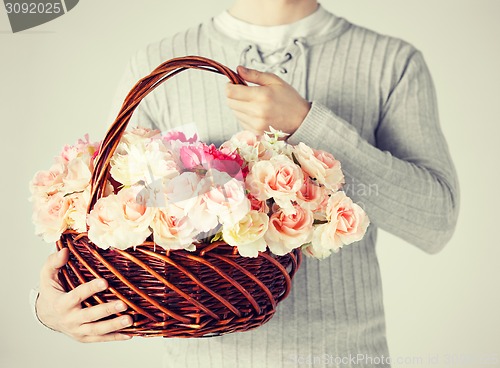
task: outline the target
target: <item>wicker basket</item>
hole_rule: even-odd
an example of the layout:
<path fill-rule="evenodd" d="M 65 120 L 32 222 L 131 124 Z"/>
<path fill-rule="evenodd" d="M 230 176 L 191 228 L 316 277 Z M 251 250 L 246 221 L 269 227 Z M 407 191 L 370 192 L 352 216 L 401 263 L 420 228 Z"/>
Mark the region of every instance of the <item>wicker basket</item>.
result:
<path fill-rule="evenodd" d="M 88 239 L 87 234 L 67 230 L 57 243 L 57 248 L 69 247 L 70 257 L 67 265 L 60 271 L 60 278 L 67 291 L 94 278 L 106 278 L 110 288 L 84 301 L 83 306 L 88 307 L 119 298 L 129 306 L 127 313 L 133 317 L 134 324 L 121 332 L 137 336 L 188 337 L 207 337 L 256 328 L 268 321 L 274 314 L 278 303 L 290 293 L 291 281 L 301 262 L 301 252 L 297 249 L 283 256 L 276 256 L 267 251 L 254 258 L 240 257 L 236 248 L 221 242 L 209 244 L 198 244 L 196 251 L 190 252 L 184 250 L 166 251 L 149 240 L 134 249 L 121 250 L 112 248 L 105 250 L 98 248 Z M 190 56 L 170 60 L 163 63 L 134 86 L 126 98 L 119 114 L 104 138 L 92 177 L 91 199 L 88 212 L 103 194 L 105 184 L 109 176 L 110 160 L 125 130 L 133 112 L 142 99 L 161 83 L 187 69 L 197 69 L 224 74 L 232 83 L 245 84 L 238 74 L 216 62 L 202 57 Z"/>

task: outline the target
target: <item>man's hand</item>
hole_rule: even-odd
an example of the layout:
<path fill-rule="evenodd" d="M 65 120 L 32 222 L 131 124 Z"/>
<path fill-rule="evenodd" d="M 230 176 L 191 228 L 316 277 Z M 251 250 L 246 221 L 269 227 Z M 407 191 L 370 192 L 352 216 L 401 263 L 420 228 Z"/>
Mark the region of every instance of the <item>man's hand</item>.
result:
<path fill-rule="evenodd" d="M 293 134 L 302 123 L 310 109 L 310 103 L 300 96 L 294 88 L 277 76 L 271 73 L 265 73 L 239 66 L 237 70 L 240 75 L 245 81 L 257 84 L 257 86 L 248 86 L 228 84 L 226 92 L 229 106 L 235 113 L 243 129 L 251 131 L 258 135 L 260 135 L 269 130 L 269 126 L 289 134 Z"/>
<path fill-rule="evenodd" d="M 49 256 L 41 271 L 40 278 L 40 292 L 36 304 L 37 315 L 40 321 L 48 327 L 65 334 L 80 342 L 97 342 L 127 340 L 131 337 L 115 332 L 132 324 L 132 318 L 127 315 L 104 321 L 97 321 L 103 318 L 127 310 L 127 305 L 121 301 L 111 301 L 105 304 L 84 308 L 80 307 L 82 302 L 96 293 L 107 289 L 107 282 L 103 279 L 96 279 L 81 285 L 69 292 L 65 292 L 57 276 L 59 269 L 67 263 L 69 256 L 69 250 L 65 248 Z"/>

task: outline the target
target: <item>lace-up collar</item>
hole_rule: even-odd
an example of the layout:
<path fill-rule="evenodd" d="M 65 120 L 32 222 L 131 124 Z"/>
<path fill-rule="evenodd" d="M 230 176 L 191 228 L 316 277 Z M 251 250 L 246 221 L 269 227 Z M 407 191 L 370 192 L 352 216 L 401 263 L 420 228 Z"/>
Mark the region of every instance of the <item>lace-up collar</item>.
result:
<path fill-rule="evenodd" d="M 315 34 L 304 33 L 308 36 L 298 36 L 285 39 L 282 47 L 271 49 L 264 49 L 254 40 L 239 38 L 232 34 L 228 34 L 228 30 L 224 31 L 215 26 L 214 18 L 201 25 L 201 29 L 213 43 L 211 48 L 218 44 L 226 50 L 227 60 L 221 60 L 227 65 L 235 68 L 239 64 L 262 71 L 272 72 L 277 74 L 295 87 L 304 98 L 308 99 L 307 81 L 308 77 L 308 56 L 310 48 L 337 38 L 351 27 L 351 23 L 343 18 L 334 15 L 321 8 L 328 16 L 331 21 L 327 29 Z"/>
<path fill-rule="evenodd" d="M 244 22 L 225 11 L 213 18 L 214 26 L 221 32 L 234 39 L 250 40 L 256 43 L 263 52 L 267 53 L 286 46 L 290 39 L 294 39 L 300 37 L 305 37 L 321 35 L 330 31 L 335 25 L 338 19 L 334 15 L 327 11 L 319 4 L 318 8 L 311 14 L 295 22 L 288 24 L 273 26 L 260 26 Z"/>

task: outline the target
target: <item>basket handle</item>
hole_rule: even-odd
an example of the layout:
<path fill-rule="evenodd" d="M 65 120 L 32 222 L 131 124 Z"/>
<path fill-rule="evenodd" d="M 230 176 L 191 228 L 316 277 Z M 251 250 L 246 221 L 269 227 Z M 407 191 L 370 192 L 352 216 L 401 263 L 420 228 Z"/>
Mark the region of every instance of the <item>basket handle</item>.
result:
<path fill-rule="evenodd" d="M 125 131 L 134 111 L 142 100 L 152 91 L 161 84 L 172 77 L 181 72 L 188 69 L 197 69 L 222 74 L 226 76 L 232 84 L 237 84 L 246 85 L 245 81 L 235 72 L 223 65 L 213 60 L 198 56 L 188 56 L 171 59 L 161 64 L 147 76 L 138 81 L 126 97 L 119 113 L 117 117 L 108 130 L 101 145 L 99 153 L 96 158 L 91 180 L 91 195 L 87 213 L 89 213 L 99 198 L 103 195 L 106 182 L 109 177 L 110 165 L 110 161 Z"/>

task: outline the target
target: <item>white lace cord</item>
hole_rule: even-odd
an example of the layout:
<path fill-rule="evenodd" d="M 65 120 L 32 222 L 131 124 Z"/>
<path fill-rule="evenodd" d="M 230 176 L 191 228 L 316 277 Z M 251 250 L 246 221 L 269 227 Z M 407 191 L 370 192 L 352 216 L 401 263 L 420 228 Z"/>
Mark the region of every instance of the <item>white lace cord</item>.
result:
<path fill-rule="evenodd" d="M 282 66 L 292 59 L 292 55 L 288 52 L 283 54 L 281 58 L 275 62 L 268 64 L 253 57 L 250 61 L 250 65 L 263 72 L 273 72 L 278 69 L 278 71 L 284 74 L 288 72 L 288 70 Z M 247 63 L 247 55 L 250 50 L 255 46 L 249 44 L 242 52 L 240 58 L 240 65 L 248 66 Z M 271 56 L 278 53 L 282 49 L 262 54 L 262 60 L 266 60 Z"/>
<path fill-rule="evenodd" d="M 277 69 L 281 74 L 285 74 L 289 71 L 283 66 L 292 59 L 292 55 L 288 52 L 284 54 L 280 59 L 270 64 L 266 64 L 266 63 L 256 59 L 255 58 L 251 60 L 251 64 L 253 65 L 263 72 L 275 72 Z M 262 55 L 262 59 L 265 60 L 271 56 L 277 53 L 279 51 L 276 51 L 265 54 Z"/>
<path fill-rule="evenodd" d="M 263 72 L 274 72 L 278 69 L 281 74 L 285 74 L 289 71 L 283 66 L 293 58 L 292 53 L 288 52 L 283 54 L 281 58 L 275 62 L 268 64 L 255 58 L 251 58 L 250 64 L 257 69 Z M 307 78 L 308 74 L 307 65 L 307 49 L 305 43 L 301 39 L 297 38 L 292 41 L 300 50 L 299 56 L 302 70 L 302 85 L 304 89 L 304 97 L 307 101 L 308 97 Z M 254 46 L 250 44 L 242 51 L 240 58 L 240 65 L 247 66 L 247 54 Z M 262 60 L 265 60 L 271 56 L 279 52 L 279 50 L 262 55 Z"/>
<path fill-rule="evenodd" d="M 251 45 L 247 45 L 247 46 L 242 52 L 240 56 L 240 60 L 239 64 L 243 66 L 247 66 L 247 53 L 254 47 Z"/>

